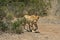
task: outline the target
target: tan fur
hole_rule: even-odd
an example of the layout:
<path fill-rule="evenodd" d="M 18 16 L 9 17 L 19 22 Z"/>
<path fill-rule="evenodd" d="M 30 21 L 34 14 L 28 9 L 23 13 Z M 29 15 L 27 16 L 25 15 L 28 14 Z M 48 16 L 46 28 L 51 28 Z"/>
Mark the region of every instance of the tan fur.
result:
<path fill-rule="evenodd" d="M 29 30 L 33 31 L 32 30 L 36 31 L 38 29 L 37 22 L 39 18 L 39 16 L 33 15 L 24 15 L 24 16 L 26 20 L 29 24 L 28 23 L 29 27 Z M 35 26 L 35 30 L 33 26 L 33 24 Z"/>

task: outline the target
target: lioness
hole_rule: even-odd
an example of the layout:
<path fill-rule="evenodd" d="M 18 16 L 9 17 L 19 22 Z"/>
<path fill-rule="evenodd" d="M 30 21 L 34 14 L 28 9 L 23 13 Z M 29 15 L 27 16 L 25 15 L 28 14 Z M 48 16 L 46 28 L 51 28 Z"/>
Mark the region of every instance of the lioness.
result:
<path fill-rule="evenodd" d="M 24 15 L 25 20 L 26 18 L 26 23 L 24 23 L 29 25 L 29 30 L 26 31 L 32 32 L 36 32 L 37 28 L 38 30 L 37 22 L 39 18 L 39 16 L 33 15 Z M 24 28 L 25 30 L 25 27 Z"/>

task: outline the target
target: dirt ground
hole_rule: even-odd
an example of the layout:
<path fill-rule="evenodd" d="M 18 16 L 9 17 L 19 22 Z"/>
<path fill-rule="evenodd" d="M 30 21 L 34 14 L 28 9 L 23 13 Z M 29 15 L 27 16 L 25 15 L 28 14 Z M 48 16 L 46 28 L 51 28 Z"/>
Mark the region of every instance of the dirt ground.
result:
<path fill-rule="evenodd" d="M 6 33 L 2 33 L 0 36 L 0 40 L 60 40 L 60 25 L 48 25 L 44 24 L 46 25 L 40 25 L 39 29 L 40 33 L 37 33 L 27 32 L 20 34 L 16 34 Z"/>
<path fill-rule="evenodd" d="M 50 21 L 47 19 L 46 21 L 43 19 L 38 22 L 38 27 L 39 29 L 38 30 L 40 31 L 40 33 L 25 32 L 21 34 L 2 33 L 2 34 L 0 34 L 0 40 L 60 40 L 60 24 L 59 24 L 60 21 L 57 20 L 57 22 L 56 22 L 56 20 L 55 21 L 53 20 L 53 21 L 50 20 Z M 43 21 L 42 20 L 43 20 Z M 47 21 L 47 22 L 46 21 Z M 48 21 L 49 21 L 49 22 Z M 58 23 L 57 22 L 58 22 Z"/>

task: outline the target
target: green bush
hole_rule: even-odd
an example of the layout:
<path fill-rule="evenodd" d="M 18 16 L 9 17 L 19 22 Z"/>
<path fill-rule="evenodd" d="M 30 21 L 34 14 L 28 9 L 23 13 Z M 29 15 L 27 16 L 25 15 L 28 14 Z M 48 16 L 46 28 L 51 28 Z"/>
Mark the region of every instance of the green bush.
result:
<path fill-rule="evenodd" d="M 43 10 L 46 9 L 47 10 L 47 8 L 50 6 L 51 6 L 50 2 L 47 3 L 46 5 L 46 2 L 44 0 L 18 0 L 16 1 L 16 0 L 0 0 L 0 30 L 4 31 L 11 27 L 13 27 L 11 28 L 13 32 L 14 31 L 15 33 L 21 33 L 22 32 L 22 26 L 25 23 L 25 19 L 23 17 L 24 16 L 24 13 L 23 13 L 26 10 L 29 13 L 29 15 L 37 14 L 35 12 L 37 12 L 39 16 L 40 15 L 40 16 L 47 16 L 47 13 L 44 12 Z M 13 20 L 13 17 L 16 17 L 19 18 L 19 17 L 22 17 L 23 18 L 17 19 L 17 21 L 14 22 L 14 23 L 11 23 L 11 20 Z M 6 24 L 4 22 L 1 22 L 1 20 L 3 20 L 5 16 L 6 17 L 7 23 L 8 24 L 8 28 L 7 28 Z M 39 11 L 42 10 L 42 12 Z M 46 7 L 48 7 L 46 8 Z M 49 1 L 49 0 L 48 0 Z M 10 29 L 9 29 L 10 30 Z"/>
<path fill-rule="evenodd" d="M 6 15 L 7 20 L 12 20 L 13 18 L 13 14 L 11 13 L 7 13 L 7 17 Z"/>
<path fill-rule="evenodd" d="M 4 32 L 7 31 L 8 28 L 5 23 L 1 21 L 0 24 L 0 30 Z"/>
<path fill-rule="evenodd" d="M 23 31 L 23 27 L 22 26 L 24 21 L 22 19 L 24 18 L 19 18 L 21 19 L 16 19 L 18 20 L 11 24 L 13 25 L 12 28 L 13 32 L 18 33 L 22 33 Z"/>

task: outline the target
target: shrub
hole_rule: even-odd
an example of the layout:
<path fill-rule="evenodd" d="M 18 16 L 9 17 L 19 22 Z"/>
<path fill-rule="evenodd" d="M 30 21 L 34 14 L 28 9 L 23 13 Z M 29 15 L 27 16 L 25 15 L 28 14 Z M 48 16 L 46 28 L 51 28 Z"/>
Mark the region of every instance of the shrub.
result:
<path fill-rule="evenodd" d="M 4 32 L 7 31 L 8 28 L 5 23 L 1 21 L 0 24 L 0 30 Z"/>
<path fill-rule="evenodd" d="M 19 18 L 21 19 L 16 19 L 18 20 L 13 23 L 12 24 L 12 28 L 13 32 L 18 33 L 19 34 L 23 32 L 23 28 L 22 25 L 24 21 L 22 19 L 24 18 Z"/>
<path fill-rule="evenodd" d="M 7 20 L 12 20 L 13 18 L 13 14 L 11 13 L 7 13 L 7 17 L 6 15 Z"/>

